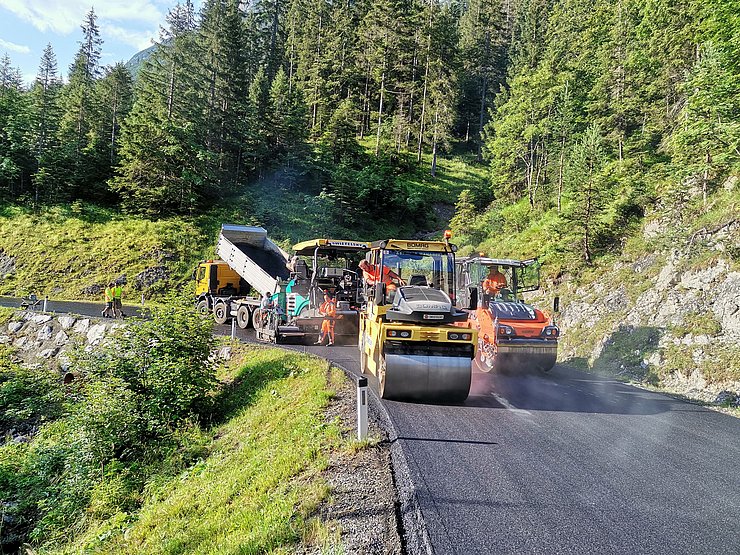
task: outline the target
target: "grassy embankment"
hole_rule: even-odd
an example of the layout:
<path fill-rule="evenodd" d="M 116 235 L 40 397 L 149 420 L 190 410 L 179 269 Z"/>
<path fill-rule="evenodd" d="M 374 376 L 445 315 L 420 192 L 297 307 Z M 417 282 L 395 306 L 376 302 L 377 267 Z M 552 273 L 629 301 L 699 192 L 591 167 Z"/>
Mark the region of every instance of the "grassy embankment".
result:
<path fill-rule="evenodd" d="M 34 534 L 37 553 L 241 553 L 292 553 L 297 545 L 323 549 L 338 549 L 338 531 L 331 532 L 314 514 L 318 506 L 331 493 L 321 474 L 332 451 L 354 447 L 341 437 L 339 422 L 326 422 L 325 410 L 337 387 L 346 377 L 337 369 L 328 374 L 326 363 L 313 357 L 272 349 L 235 346 L 232 362 L 220 370 L 215 400 L 215 424 L 199 432 L 191 430 L 179 449 L 154 465 L 144 460 L 118 475 L 113 464 L 97 477 L 83 514 L 70 527 L 38 529 Z M 9 442 L 0 447 L 0 486 L 7 480 L 27 480 L 29 488 L 42 486 L 42 482 L 29 475 L 28 464 L 44 466 L 56 442 L 65 442 L 64 419 L 48 424 L 28 443 Z"/>
<path fill-rule="evenodd" d="M 49 207 L 36 214 L 23 207 L 7 206 L 0 208 L 0 245 L 5 255 L 15 257 L 15 272 L 0 279 L 0 294 L 20 296 L 32 292 L 58 299 L 101 299 L 101 293 L 91 292 L 89 288 L 126 274 L 129 283 L 125 292 L 129 301 L 136 302 L 143 291 L 148 298 L 157 298 L 164 292 L 187 284 L 195 264 L 204 258 L 212 257 L 220 223 L 227 222 L 264 226 L 272 237 L 286 248 L 299 241 L 325 235 L 374 240 L 394 235 L 401 237 L 440 230 L 445 225 L 432 208 L 436 205 L 445 205 L 450 212 L 461 190 L 484 180 L 484 167 L 471 163 L 471 157 L 454 156 L 438 159 L 438 178 L 432 179 L 428 172 L 429 162 L 427 155 L 423 167 L 394 175 L 395 186 L 403 189 L 410 202 L 420 202 L 429 215 L 421 221 L 376 222 L 369 220 L 349 229 L 337 223 L 326 203 L 308 186 L 288 185 L 278 176 L 254 181 L 243 193 L 196 217 L 175 217 L 153 220 L 122 214 L 114 209 L 78 204 Z M 134 277 L 150 268 L 164 269 L 168 277 L 142 289 L 134 288 Z"/>

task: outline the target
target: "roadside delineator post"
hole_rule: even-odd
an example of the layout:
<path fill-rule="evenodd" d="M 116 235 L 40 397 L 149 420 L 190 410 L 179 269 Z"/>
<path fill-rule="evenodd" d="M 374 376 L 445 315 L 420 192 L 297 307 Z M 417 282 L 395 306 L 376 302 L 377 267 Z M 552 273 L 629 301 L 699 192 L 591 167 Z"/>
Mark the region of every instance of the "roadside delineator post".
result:
<path fill-rule="evenodd" d="M 231 339 L 234 340 L 236 336 L 236 318 L 234 317 L 232 317 L 231 322 Z"/>
<path fill-rule="evenodd" d="M 358 440 L 362 441 L 367 438 L 368 426 L 368 400 L 367 395 L 368 379 L 365 377 L 360 377 L 357 382 L 357 428 Z"/>
<path fill-rule="evenodd" d="M 143 292 L 142 291 L 141 298 L 141 305 L 144 306 L 145 302 L 145 296 Z"/>
<path fill-rule="evenodd" d="M 43 312 L 47 312 L 47 307 L 48 295 L 44 297 L 43 308 Z"/>

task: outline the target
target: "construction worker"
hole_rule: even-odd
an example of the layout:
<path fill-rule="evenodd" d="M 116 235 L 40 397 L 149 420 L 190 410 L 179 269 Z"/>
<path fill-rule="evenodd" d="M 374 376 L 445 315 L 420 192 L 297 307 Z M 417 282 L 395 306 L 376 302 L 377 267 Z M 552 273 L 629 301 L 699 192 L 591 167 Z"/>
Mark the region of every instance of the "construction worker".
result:
<path fill-rule="evenodd" d="M 107 318 L 111 318 L 114 313 L 114 298 L 113 293 L 114 283 L 110 282 L 104 289 L 105 308 L 102 312 L 102 317 Z"/>
<path fill-rule="evenodd" d="M 360 268 L 363 272 L 363 276 L 368 286 L 374 286 L 379 280 L 379 273 L 377 265 L 372 264 L 366 260 L 362 260 L 359 265 Z M 383 265 L 382 280 L 387 286 L 391 284 L 396 280 L 402 285 L 406 285 L 405 281 L 400 278 L 400 276 L 385 266 Z"/>
<path fill-rule="evenodd" d="M 122 310 L 122 292 L 123 288 L 120 282 L 115 282 L 112 287 L 113 299 L 113 313 L 114 317 L 120 318 L 125 316 Z"/>
<path fill-rule="evenodd" d="M 503 288 L 507 287 L 507 283 L 505 275 L 499 271 L 498 265 L 494 265 L 490 267 L 488 276 L 484 280 L 482 285 L 483 289 L 484 297 L 483 296 L 484 305 L 488 305 L 491 299 L 497 296 Z"/>
<path fill-rule="evenodd" d="M 269 317 L 269 313 L 274 307 L 272 299 L 272 292 L 266 291 L 260 302 L 260 311 L 262 322 L 263 327 L 266 326 Z"/>
<path fill-rule="evenodd" d="M 325 317 L 322 323 L 321 331 L 318 340 L 315 344 L 322 344 L 325 338 L 328 337 L 328 346 L 332 346 L 334 343 L 334 333 L 335 323 L 337 316 L 337 309 L 335 301 L 328 292 L 324 292 L 324 301 L 319 308 L 319 313 Z"/>

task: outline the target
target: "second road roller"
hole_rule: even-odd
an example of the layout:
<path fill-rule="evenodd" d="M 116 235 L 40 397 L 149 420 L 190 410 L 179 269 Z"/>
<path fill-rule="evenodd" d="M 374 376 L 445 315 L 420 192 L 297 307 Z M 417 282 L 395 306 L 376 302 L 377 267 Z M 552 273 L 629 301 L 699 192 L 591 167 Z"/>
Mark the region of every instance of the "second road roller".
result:
<path fill-rule="evenodd" d="M 468 313 L 455 306 L 455 246 L 449 242 L 450 235 L 446 232 L 444 241 L 386 240 L 373 242 L 365 260 L 360 263 L 365 282 L 367 302 L 365 310 L 360 314 L 359 345 L 362 372 L 376 375 L 380 397 L 386 399 L 443 402 L 461 402 L 467 398 L 471 384 L 472 362 L 476 355 L 477 331 L 468 324 Z"/>

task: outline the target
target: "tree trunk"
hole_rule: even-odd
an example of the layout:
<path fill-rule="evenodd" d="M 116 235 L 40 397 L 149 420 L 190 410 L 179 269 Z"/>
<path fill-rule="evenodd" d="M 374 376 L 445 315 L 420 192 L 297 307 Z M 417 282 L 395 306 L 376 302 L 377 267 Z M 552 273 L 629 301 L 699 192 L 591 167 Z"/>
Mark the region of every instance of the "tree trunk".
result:
<path fill-rule="evenodd" d="M 706 208 L 707 202 L 707 191 L 708 185 L 709 171 L 711 160 L 711 156 L 708 150 L 705 156 L 705 166 L 702 178 L 702 191 L 703 207 Z"/>
<path fill-rule="evenodd" d="M 427 32 L 427 48 L 425 66 L 424 82 L 422 104 L 417 153 L 417 163 L 421 163 L 423 141 L 425 126 L 425 118 L 427 98 L 428 80 L 430 60 L 432 19 L 432 0 L 430 0 L 430 13 Z"/>
<path fill-rule="evenodd" d="M 562 200 L 563 182 L 564 163 L 565 151 L 565 136 L 563 136 L 561 140 L 561 148 L 559 157 L 558 172 L 558 186 L 557 205 L 557 209 L 558 213 L 561 213 L 562 206 L 561 204 Z"/>
<path fill-rule="evenodd" d="M 481 97 L 479 119 L 479 135 L 477 139 L 477 158 L 478 162 L 482 162 L 482 139 L 485 120 L 485 112 L 488 80 L 485 68 L 481 68 Z M 484 64 L 488 64 L 490 45 L 490 31 L 487 30 L 485 34 L 484 45 Z"/>
<path fill-rule="evenodd" d="M 381 135 L 381 131 L 383 110 L 384 99 L 385 85 L 385 67 L 386 63 L 384 58 L 384 67 L 381 78 L 381 83 L 379 105 L 378 119 L 375 152 L 376 159 L 379 155 L 379 148 Z"/>
<path fill-rule="evenodd" d="M 437 150 L 438 128 L 438 108 L 435 111 L 435 121 L 433 134 L 432 151 L 431 176 L 436 179 L 437 159 Z"/>

